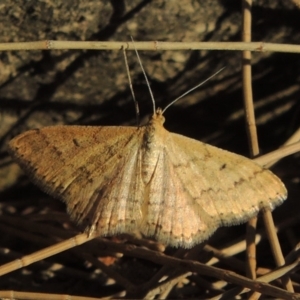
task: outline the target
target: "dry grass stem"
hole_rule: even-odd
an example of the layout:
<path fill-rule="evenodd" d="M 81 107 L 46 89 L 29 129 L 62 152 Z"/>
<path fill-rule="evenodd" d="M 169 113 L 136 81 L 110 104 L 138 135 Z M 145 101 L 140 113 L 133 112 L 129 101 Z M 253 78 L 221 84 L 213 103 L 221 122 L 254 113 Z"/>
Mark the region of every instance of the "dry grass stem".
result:
<path fill-rule="evenodd" d="M 182 50 L 212 50 L 235 51 L 268 52 L 300 53 L 300 46 L 291 44 L 282 44 L 259 42 L 170 42 L 158 41 L 142 42 L 136 41 L 135 44 L 137 50 L 149 50 L 147 51 L 169 50 L 175 51 Z M 124 49 L 129 50 L 134 50 L 134 47 L 131 41 L 126 42 L 94 41 L 69 41 L 45 40 L 44 41 L 26 42 L 0 43 L 0 51 L 31 50 L 120 50 Z"/>

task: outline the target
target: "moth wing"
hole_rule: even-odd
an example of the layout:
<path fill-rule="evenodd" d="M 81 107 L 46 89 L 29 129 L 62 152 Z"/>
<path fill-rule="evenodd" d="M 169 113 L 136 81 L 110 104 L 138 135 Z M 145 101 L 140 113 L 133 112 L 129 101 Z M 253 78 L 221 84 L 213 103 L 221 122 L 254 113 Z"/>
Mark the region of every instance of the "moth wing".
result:
<path fill-rule="evenodd" d="M 131 127 L 103 127 L 81 126 L 54 126 L 36 130 L 28 131 L 14 138 L 9 144 L 9 152 L 40 188 L 54 197 L 62 200 L 66 203 L 68 212 L 71 218 L 88 230 L 96 230 L 105 235 L 109 235 L 130 230 L 135 227 L 141 216 L 139 203 L 143 200 L 143 188 L 141 187 L 139 149 L 143 133 L 141 128 Z"/>
<path fill-rule="evenodd" d="M 147 216 L 141 227 L 144 234 L 148 236 L 152 236 L 164 243 L 175 246 L 182 246 L 188 248 L 206 239 L 220 226 L 232 225 L 241 223 L 256 215 L 261 208 L 266 207 L 272 209 L 283 202 L 286 197 L 287 192 L 280 179 L 271 172 L 261 167 L 249 159 L 244 157 L 177 134 L 169 133 L 164 141 L 164 146 L 159 156 L 149 185 L 146 189 L 143 215 Z"/>
<path fill-rule="evenodd" d="M 217 220 L 220 226 L 227 226 L 241 223 L 246 221 L 257 214 L 261 208 L 270 208 L 271 210 L 282 203 L 287 198 L 287 192 L 285 187 L 279 178 L 270 171 L 260 166 L 251 160 L 242 156 L 195 140 L 176 134 L 171 134 L 168 148 L 169 158 L 180 181 L 187 191 L 197 204 L 201 206 L 211 217 Z"/>
<path fill-rule="evenodd" d="M 216 229 L 216 222 L 206 212 L 202 207 L 195 202 L 191 195 L 187 190 L 172 163 L 169 152 L 164 151 L 160 156 L 154 173 L 145 197 L 146 206 L 148 211 L 144 214 L 148 218 L 141 224 L 142 232 L 147 236 L 153 236 L 162 243 L 177 247 L 180 246 L 188 248 L 208 238 Z"/>

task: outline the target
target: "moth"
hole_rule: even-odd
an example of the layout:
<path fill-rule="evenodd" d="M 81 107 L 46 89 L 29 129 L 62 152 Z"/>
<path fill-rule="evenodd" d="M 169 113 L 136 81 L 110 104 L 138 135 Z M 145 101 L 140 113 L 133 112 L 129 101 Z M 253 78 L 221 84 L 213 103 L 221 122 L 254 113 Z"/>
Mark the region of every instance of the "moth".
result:
<path fill-rule="evenodd" d="M 114 126 L 53 126 L 28 131 L 17 136 L 9 142 L 9 153 L 38 187 L 48 194 L 65 202 L 69 216 L 89 234 L 95 232 L 103 236 L 110 236 L 122 233 L 130 233 L 137 229 L 148 237 L 152 237 L 166 245 L 189 248 L 207 239 L 218 227 L 239 224 L 257 215 L 260 209 L 265 208 L 273 209 L 286 199 L 287 192 L 281 180 L 271 172 L 247 158 L 178 134 L 169 132 L 163 127 L 164 119 L 162 110 L 157 108 L 147 125 L 138 127 Z"/>

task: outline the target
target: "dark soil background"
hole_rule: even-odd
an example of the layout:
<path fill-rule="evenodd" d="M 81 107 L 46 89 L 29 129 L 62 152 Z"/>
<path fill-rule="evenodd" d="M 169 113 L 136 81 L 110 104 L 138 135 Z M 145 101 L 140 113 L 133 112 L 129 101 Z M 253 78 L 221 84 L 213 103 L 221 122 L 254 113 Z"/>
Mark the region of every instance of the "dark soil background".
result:
<path fill-rule="evenodd" d="M 76 229 L 71 225 L 62 203 L 44 194 L 30 182 L 6 152 L 6 144 L 14 136 L 29 129 L 58 124 L 111 125 L 136 125 L 136 115 L 127 77 L 122 51 L 37 50 L 0 52 L 0 233 L 1 264 L 46 247 L 42 238 L 49 237 L 49 246 L 60 240 L 47 226 L 74 233 Z M 81 41 L 129 41 L 131 36 L 137 41 L 156 41 L 184 42 L 207 41 L 241 41 L 241 1 L 204 1 L 200 0 L 170 1 L 165 0 L 103 1 L 61 1 L 47 0 L 41 1 L 13 0 L 0 2 L 0 42 L 34 41 L 47 39 Z M 165 114 L 166 120 L 165 127 L 170 131 L 185 135 L 249 157 L 249 152 L 243 107 L 241 69 L 241 53 L 237 51 L 206 51 L 139 51 L 158 107 L 164 107 L 173 100 L 220 69 L 226 67 L 219 75 L 169 108 Z M 259 143 L 262 154 L 279 148 L 300 126 L 300 57 L 297 53 L 253 53 L 253 90 Z M 76 295 L 98 297 L 113 295 L 125 289 L 96 267 L 69 251 L 45 261 L 8 274 L 0 278 L 0 290 L 8 290 Z M 256 1 L 252 11 L 253 20 L 252 33 L 253 41 L 295 44 L 300 44 L 300 9 L 291 1 Z M 283 205 L 275 210 L 275 221 L 282 222 L 296 219 L 299 214 L 300 170 L 299 153 L 282 160 L 272 169 L 285 183 L 289 192 L 289 198 Z M 161 267 L 149 261 L 126 256 L 110 258 L 114 253 L 101 254 L 102 261 L 136 284 L 145 283 Z M 134 51 L 128 51 L 128 57 L 134 90 L 139 103 L 142 125 L 153 111 L 149 93 Z M 208 297 L 206 293 L 215 293 L 195 279 L 200 277 L 193 275 L 174 287 L 169 296 L 173 298 Z M 217 247 L 222 247 L 245 233 L 245 225 L 218 230 L 209 242 Z M 296 221 L 285 231 L 279 233 L 280 240 L 284 255 L 288 254 L 299 240 L 299 225 Z M 267 240 L 258 245 L 257 256 L 259 266 L 273 269 L 274 264 Z M 24 224 L 32 224 L 42 230 L 41 238 L 31 238 Z M 239 259 L 245 262 L 245 254 L 241 252 Z M 54 268 L 54 264 L 61 266 L 60 272 Z M 175 249 L 169 249 L 168 255 L 174 253 Z M 200 252 L 198 260 L 205 261 Z"/>

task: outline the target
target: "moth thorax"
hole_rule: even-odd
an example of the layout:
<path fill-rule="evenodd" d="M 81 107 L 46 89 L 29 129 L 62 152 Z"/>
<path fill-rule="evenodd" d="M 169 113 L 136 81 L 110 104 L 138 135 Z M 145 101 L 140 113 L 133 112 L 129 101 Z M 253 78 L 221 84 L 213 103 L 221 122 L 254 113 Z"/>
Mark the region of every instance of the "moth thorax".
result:
<path fill-rule="evenodd" d="M 146 127 L 146 128 L 143 140 L 142 151 L 142 177 L 145 184 L 149 183 L 151 179 L 159 161 L 159 157 L 162 153 L 162 148 L 164 147 L 161 132 L 162 127 L 160 128 L 151 124 Z"/>

